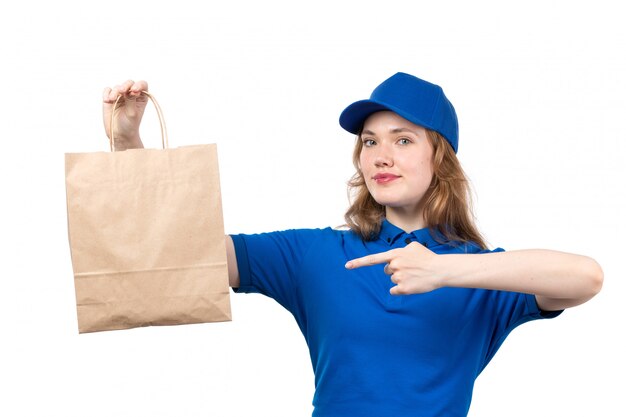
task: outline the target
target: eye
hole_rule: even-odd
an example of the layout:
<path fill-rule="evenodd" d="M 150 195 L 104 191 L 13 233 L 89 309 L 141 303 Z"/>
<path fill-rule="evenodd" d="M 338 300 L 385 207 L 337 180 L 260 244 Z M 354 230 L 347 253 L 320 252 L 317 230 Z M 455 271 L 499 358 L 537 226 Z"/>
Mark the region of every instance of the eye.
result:
<path fill-rule="evenodd" d="M 406 138 L 400 138 L 398 141 L 399 144 L 403 145 L 407 145 L 409 144 L 413 142 L 410 139 Z"/>
<path fill-rule="evenodd" d="M 362 141 L 364 147 L 370 147 L 376 144 L 375 140 L 368 138 L 364 138 Z"/>

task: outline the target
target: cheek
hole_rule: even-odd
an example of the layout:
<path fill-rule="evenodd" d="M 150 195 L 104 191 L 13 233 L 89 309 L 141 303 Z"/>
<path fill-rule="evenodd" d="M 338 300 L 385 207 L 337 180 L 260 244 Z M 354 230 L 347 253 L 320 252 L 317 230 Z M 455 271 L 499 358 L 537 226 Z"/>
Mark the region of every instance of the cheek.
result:
<path fill-rule="evenodd" d="M 371 163 L 368 157 L 362 153 L 361 154 L 359 158 L 359 167 L 363 173 L 364 173 L 370 170 Z"/>
<path fill-rule="evenodd" d="M 434 175 L 434 173 L 431 162 L 430 161 L 426 161 L 423 166 L 423 170 L 424 182 L 428 187 L 431 183 Z"/>
<path fill-rule="evenodd" d="M 413 169 L 414 179 L 418 184 L 422 185 L 429 186 L 432 180 L 433 175 L 433 171 L 431 162 L 427 159 L 421 159 L 418 163 L 413 165 Z"/>
<path fill-rule="evenodd" d="M 422 162 L 422 171 L 426 180 L 430 183 L 432 179 L 433 175 L 433 169 L 432 164 L 430 160 L 427 160 Z"/>

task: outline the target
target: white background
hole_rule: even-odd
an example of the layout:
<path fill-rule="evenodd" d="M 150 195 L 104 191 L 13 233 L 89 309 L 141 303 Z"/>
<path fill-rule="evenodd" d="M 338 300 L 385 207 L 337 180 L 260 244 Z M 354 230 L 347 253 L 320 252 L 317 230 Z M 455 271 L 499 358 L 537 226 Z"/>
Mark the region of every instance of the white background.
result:
<path fill-rule="evenodd" d="M 615 1 L 508 1 L 369 1 L 331 2 L 263 1 L 197 2 L 123 1 L 88 2 L 62 1 L 25 1 L 1 6 L 0 29 L 2 149 L 0 155 L 2 259 L 0 285 L 0 416 L 309 416 L 312 410 L 313 376 L 305 343 L 292 317 L 275 302 L 260 295 L 232 295 L 232 323 L 149 328 L 78 335 L 73 280 L 67 236 L 63 153 L 108 150 L 101 119 L 101 90 L 129 78 L 148 80 L 165 113 L 172 146 L 218 143 L 226 233 L 340 225 L 347 203 L 345 184 L 352 173 L 351 156 L 353 137 L 338 126 L 338 114 L 348 103 L 368 97 L 374 86 L 400 70 L 440 84 L 457 109 L 460 122 L 459 157 L 472 182 L 479 225 L 491 245 L 507 249 L 550 248 L 593 256 L 606 272 L 604 290 L 587 304 L 567 311 L 558 319 L 527 324 L 514 331 L 476 384 L 470 416 L 624 416 L 624 274 L 623 258 L 624 168 L 626 100 L 626 31 Z M 155 112 L 148 110 L 142 132 L 146 146 L 159 146 Z"/>

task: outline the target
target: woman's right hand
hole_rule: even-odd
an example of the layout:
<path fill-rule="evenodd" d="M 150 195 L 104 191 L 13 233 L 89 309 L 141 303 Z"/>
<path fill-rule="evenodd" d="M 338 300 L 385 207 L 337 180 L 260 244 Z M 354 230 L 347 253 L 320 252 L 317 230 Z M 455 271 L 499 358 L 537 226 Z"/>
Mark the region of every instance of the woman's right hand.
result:
<path fill-rule="evenodd" d="M 136 82 L 132 80 L 129 80 L 112 88 L 108 87 L 103 90 L 103 118 L 105 130 L 108 137 L 111 138 L 110 124 L 113 107 L 118 96 L 122 96 L 118 102 L 115 112 L 114 150 L 122 150 L 136 148 L 143 148 L 139 133 L 139 128 L 141 121 L 148 99 L 146 95 L 140 93 L 148 90 L 148 85 L 146 81 L 141 80 Z"/>

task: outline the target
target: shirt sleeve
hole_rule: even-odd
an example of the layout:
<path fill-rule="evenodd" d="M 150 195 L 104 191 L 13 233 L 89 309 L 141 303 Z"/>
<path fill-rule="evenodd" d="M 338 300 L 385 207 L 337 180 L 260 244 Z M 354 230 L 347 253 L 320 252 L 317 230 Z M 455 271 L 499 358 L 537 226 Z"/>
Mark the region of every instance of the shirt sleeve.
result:
<path fill-rule="evenodd" d="M 256 234 L 239 234 L 231 235 L 235 249 L 240 280 L 240 287 L 232 290 L 236 292 L 251 293 L 259 293 L 272 298 L 288 310 L 293 312 L 295 307 L 299 273 L 299 267 L 312 244 L 322 230 L 316 229 L 294 229 L 282 231 Z"/>

